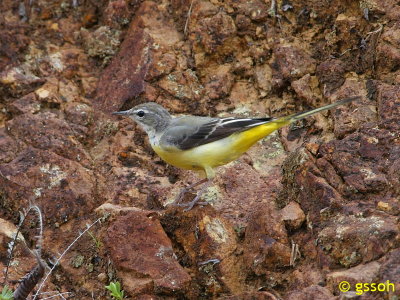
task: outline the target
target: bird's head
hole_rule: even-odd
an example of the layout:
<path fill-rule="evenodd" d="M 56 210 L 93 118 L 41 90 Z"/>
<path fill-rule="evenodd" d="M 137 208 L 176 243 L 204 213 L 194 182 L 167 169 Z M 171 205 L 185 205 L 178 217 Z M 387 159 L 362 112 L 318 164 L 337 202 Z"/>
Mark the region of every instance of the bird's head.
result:
<path fill-rule="evenodd" d="M 111 114 L 130 117 L 132 119 L 150 136 L 163 131 L 168 125 L 171 120 L 171 116 L 167 110 L 159 104 L 152 102 L 148 102 L 136 106 L 130 109 L 125 111 L 114 112 Z"/>

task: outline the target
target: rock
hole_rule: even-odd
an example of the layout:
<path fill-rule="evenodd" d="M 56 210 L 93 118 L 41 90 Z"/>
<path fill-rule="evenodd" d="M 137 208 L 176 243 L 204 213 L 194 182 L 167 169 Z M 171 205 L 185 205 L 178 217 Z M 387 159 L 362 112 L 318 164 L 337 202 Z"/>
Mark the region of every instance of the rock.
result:
<path fill-rule="evenodd" d="M 316 74 L 320 83 L 323 87 L 323 92 L 324 96 L 329 96 L 345 82 L 345 77 L 344 77 L 346 69 L 344 64 L 341 60 L 337 59 L 331 59 L 323 62 L 317 66 L 316 70 Z"/>
<path fill-rule="evenodd" d="M 237 113 L 250 113 L 250 105 L 257 101 L 258 97 L 258 93 L 254 86 L 245 81 L 238 81 L 233 84 L 229 98 L 230 102 L 235 105 Z"/>
<path fill-rule="evenodd" d="M 258 292 L 246 292 L 239 294 L 219 298 L 217 299 L 237 300 L 277 300 L 278 298 L 271 293 L 269 292 L 262 291 Z"/>
<path fill-rule="evenodd" d="M 395 217 L 374 215 L 369 217 L 341 216 L 332 220 L 330 224 L 320 231 L 318 235 L 318 242 L 320 246 L 335 262 L 340 264 L 345 267 L 349 267 L 354 266 L 360 263 L 365 263 L 380 258 L 388 251 L 399 246 L 399 241 L 400 237 L 396 219 Z"/>
<path fill-rule="evenodd" d="M 278 268 L 288 266 L 290 265 L 291 249 L 289 245 L 287 234 L 282 221 L 280 219 L 279 212 L 272 207 L 264 206 L 258 206 L 258 210 L 253 213 L 248 224 L 245 232 L 244 251 L 244 259 L 248 268 L 249 268 L 257 275 L 265 274 L 266 270 L 275 270 Z"/>
<path fill-rule="evenodd" d="M 340 294 L 339 283 L 343 281 L 347 281 L 352 288 L 350 289 L 351 291 L 355 290 L 355 283 L 368 283 L 375 282 L 378 272 L 380 268 L 380 264 L 375 261 L 367 264 L 359 265 L 355 267 L 345 270 L 332 272 L 327 274 L 327 285 L 330 290 L 335 294 Z"/>
<path fill-rule="evenodd" d="M 8 108 L 12 113 L 17 114 L 29 113 L 33 114 L 39 112 L 41 107 L 41 103 L 39 102 L 35 93 L 30 93 L 26 95 L 16 100 L 15 100 L 8 105 Z"/>
<path fill-rule="evenodd" d="M 11 65 L 16 59 L 18 57 L 22 56 L 24 52 L 29 44 L 30 38 L 28 35 L 28 26 L 20 24 L 13 22 L 3 22 L 0 31 L 0 40 L 2 41 L 2 45 L 0 48 L 0 72 L 2 72 L 6 67 Z M 4 12 L 7 10 L 2 6 Z"/>
<path fill-rule="evenodd" d="M 89 56 L 103 58 L 105 59 L 105 62 L 107 62 L 106 58 L 112 56 L 117 53 L 120 43 L 120 38 L 121 32 L 118 30 L 114 30 L 107 26 L 101 26 L 94 31 L 90 33 L 85 27 L 81 27 L 80 31 L 84 44 L 85 50 Z"/>
<path fill-rule="evenodd" d="M 344 180 L 347 186 L 343 192 L 349 193 L 358 191 L 367 192 L 378 192 L 388 185 L 391 179 L 390 175 L 390 167 L 397 161 L 398 154 L 395 154 L 397 150 L 391 146 L 396 137 L 384 130 L 380 130 L 376 128 L 364 128 L 361 132 L 350 135 L 340 141 L 333 141 L 320 147 L 320 153 L 323 153 L 323 157 L 329 161 Z M 384 155 L 388 155 L 389 160 L 378 163 L 371 163 L 371 160 L 376 161 Z"/>
<path fill-rule="evenodd" d="M 285 223 L 286 226 L 288 230 L 294 230 L 299 229 L 305 220 L 305 215 L 298 203 L 292 201 L 286 206 L 281 210 L 282 219 Z"/>
<path fill-rule="evenodd" d="M 0 251 L 2 258 L 0 259 L 5 260 L 8 258 L 9 243 L 14 239 L 18 229 L 14 224 L 6 220 L 0 218 Z M 24 243 L 26 242 L 21 232 L 19 232 L 17 242 L 20 241 Z"/>
<path fill-rule="evenodd" d="M 109 214 L 114 216 L 116 215 L 120 215 L 124 213 L 132 212 L 145 213 L 149 215 L 153 212 L 151 211 L 146 211 L 142 209 L 134 207 L 129 207 L 111 204 L 112 203 L 105 203 L 95 209 L 96 212 L 101 215 L 105 215 Z"/>
<path fill-rule="evenodd" d="M 171 242 L 161 227 L 159 220 L 142 212 L 128 212 L 126 215 L 117 217 L 108 228 L 105 242 L 110 252 L 112 262 L 117 271 L 118 277 L 122 279 L 122 284 L 125 290 L 132 296 L 148 293 L 160 292 L 166 294 L 175 295 L 186 290 L 191 279 L 184 269 L 179 264 L 173 250 Z"/>
<path fill-rule="evenodd" d="M 44 83 L 46 80 L 42 79 L 35 75 L 28 64 L 23 64 L 16 67 L 11 67 L 7 68 L 3 71 L 0 74 L 1 91 L 4 93 L 8 93 L 15 97 L 26 94 L 34 90 L 38 86 Z"/>
<path fill-rule="evenodd" d="M 306 74 L 306 75 L 299 79 L 295 81 L 292 81 L 291 85 L 294 90 L 295 90 L 296 94 L 310 106 L 318 106 L 319 100 L 322 98 L 319 92 L 318 83 L 318 79 L 314 76 L 310 76 L 310 74 Z"/>
<path fill-rule="evenodd" d="M 269 8 L 264 2 L 257 0 L 250 0 L 252 1 L 240 2 L 241 1 L 237 2 L 232 1 L 232 5 L 235 10 L 239 13 L 245 15 L 251 19 L 253 21 L 265 21 L 266 19 L 269 15 Z"/>
<path fill-rule="evenodd" d="M 69 124 L 62 119 L 58 118 L 55 114 L 48 112 L 42 112 L 37 114 L 24 114 L 16 117 L 6 124 L 11 135 L 19 139 L 23 140 L 28 144 L 39 149 L 48 150 L 71 160 L 80 162 L 87 166 L 90 164 L 90 159 L 86 151 L 77 139 L 82 138 L 74 131 Z"/>
<path fill-rule="evenodd" d="M 243 35 L 247 34 L 249 35 L 253 35 L 255 31 L 255 26 L 252 22 L 250 18 L 242 14 L 237 14 L 235 20 L 235 24 L 237 28 L 238 34 Z"/>
<path fill-rule="evenodd" d="M 186 213 L 171 208 L 164 216 L 161 221 L 166 231 L 185 251 L 178 256 L 185 255 L 182 258 L 184 264 L 193 266 L 196 273 L 197 283 L 204 287 L 207 294 L 218 294 L 223 291 L 231 293 L 235 293 L 241 291 L 244 285 L 244 279 L 242 271 L 243 266 L 239 257 L 235 255 L 238 245 L 235 231 L 231 223 L 212 208 L 208 206 L 201 209 L 193 209 Z"/>
<path fill-rule="evenodd" d="M 93 123 L 94 115 L 93 108 L 87 104 L 79 102 L 70 102 L 66 104 L 65 109 L 66 120 L 71 123 L 74 124 L 81 126 L 87 127 Z"/>
<path fill-rule="evenodd" d="M 96 176 L 92 171 L 83 167 L 78 163 L 62 157 L 46 150 L 41 150 L 29 147 L 17 155 L 15 159 L 8 163 L 4 163 L 0 165 L 0 192 L 3 198 L 3 205 L 8 209 L 17 210 L 28 206 L 29 202 L 35 201 L 43 210 L 47 222 L 65 222 L 70 219 L 75 217 L 84 215 L 93 210 L 104 198 L 96 193 Z"/>
<path fill-rule="evenodd" d="M 377 60 L 380 72 L 384 73 L 393 72 L 393 66 L 399 65 L 400 61 L 399 45 L 400 41 L 400 27 L 398 21 L 391 26 L 386 27 L 383 31 L 377 47 L 376 52 Z"/>
<path fill-rule="evenodd" d="M 0 219 L 0 259 L 4 266 L 9 263 L 8 275 L 7 280 L 7 284 L 12 283 L 19 280 L 28 272 L 35 266 L 36 260 L 29 252 L 27 248 L 27 241 L 21 232 L 18 233 L 18 237 L 15 242 L 11 258 L 9 255 L 10 251 L 13 243 L 18 229 L 14 224 L 4 219 Z M 12 261 L 9 261 L 10 257 Z"/>
<path fill-rule="evenodd" d="M 291 293 L 289 293 L 285 299 L 290 300 L 299 300 L 318 299 L 324 299 L 331 300 L 336 299 L 332 293 L 326 288 L 322 287 L 318 285 L 312 285 L 300 291 L 295 291 Z"/>
<path fill-rule="evenodd" d="M 176 56 L 170 53 L 155 53 L 153 59 L 158 62 L 157 64 L 153 64 L 150 66 L 148 71 L 146 75 L 146 80 L 153 80 L 153 79 L 162 77 L 163 75 L 167 75 L 171 73 L 177 66 L 178 62 Z M 172 73 L 171 76 L 175 76 Z M 197 77 L 196 80 L 197 82 Z"/>
<path fill-rule="evenodd" d="M 231 66 L 226 64 L 227 65 L 221 65 L 216 68 L 212 68 L 208 73 L 205 80 L 205 93 L 210 99 L 214 100 L 222 98 L 229 95 L 234 82 L 234 80 L 231 69 Z"/>
<path fill-rule="evenodd" d="M 15 158 L 22 143 L 17 141 L 8 135 L 5 129 L 6 128 L 0 128 L 0 163 L 7 163 L 14 159 Z"/>
<path fill-rule="evenodd" d="M 174 72 L 164 77 L 158 82 L 160 87 L 175 97 L 179 99 L 186 100 L 191 100 L 198 101 L 203 94 L 202 87 L 198 81 L 196 74 L 192 70 L 187 70 L 184 72 Z"/>
<path fill-rule="evenodd" d="M 197 11 L 193 11 L 192 18 L 193 16 L 192 25 L 196 29 L 191 32 L 191 36 L 199 36 L 196 38 L 195 47 L 200 47 L 208 54 L 214 53 L 222 50 L 222 49 L 236 33 L 236 27 L 233 19 L 229 15 L 224 12 L 219 12 L 213 16 L 201 18 L 197 19 L 196 12 Z M 195 48 L 195 53 L 200 51 Z M 200 65 L 198 59 L 196 65 Z"/>
<path fill-rule="evenodd" d="M 262 95 L 268 95 L 268 93 L 272 90 L 272 86 L 271 82 L 272 78 L 272 70 L 268 64 L 262 64 L 264 65 L 256 66 L 254 74 L 255 79 L 259 89 L 260 89 L 265 93 Z"/>
<path fill-rule="evenodd" d="M 158 61 L 151 61 L 154 52 L 160 51 L 165 52 L 176 44 L 181 38 L 178 32 L 164 16 L 165 12 L 165 8 L 158 7 L 155 2 L 149 1 L 145 1 L 140 6 L 133 19 L 122 43 L 119 52 L 103 72 L 98 83 L 96 104 L 99 109 L 107 113 L 120 110 L 121 106 L 129 99 L 139 96 L 145 89 L 145 78 L 150 67 L 153 63 L 157 65 Z"/>
<path fill-rule="evenodd" d="M 377 87 L 377 96 L 379 120 L 380 125 L 392 131 L 397 131 L 400 127 L 400 110 L 399 106 L 400 100 L 399 101 L 400 91 L 400 85 L 388 85 L 383 83 L 379 83 Z"/>
<path fill-rule="evenodd" d="M 109 2 L 104 12 L 104 19 L 106 24 L 113 28 L 119 29 L 123 26 L 129 24 L 132 14 L 136 9 L 138 5 L 135 0 L 134 3 L 128 3 L 123 0 L 118 0 L 116 1 Z"/>
<path fill-rule="evenodd" d="M 388 295 L 399 295 L 400 287 L 399 278 L 400 280 L 400 249 L 395 249 L 387 254 L 384 258 L 383 262 L 380 267 L 377 277 L 377 282 L 381 282 L 385 283 L 389 281 L 395 285 L 394 292 L 390 289 Z"/>
<path fill-rule="evenodd" d="M 328 212 L 333 215 L 341 211 L 345 201 L 338 191 L 331 186 L 323 176 L 320 170 L 316 167 L 314 158 L 304 149 L 299 149 L 299 150 L 291 154 L 285 162 L 283 168 L 284 185 L 286 185 L 285 193 L 290 193 L 287 198 L 294 200 L 299 203 L 304 212 L 309 215 L 309 220 L 314 225 L 318 224 L 325 218 L 324 214 Z M 281 206 L 289 204 L 285 202 Z"/>
<path fill-rule="evenodd" d="M 279 45 L 274 48 L 274 54 L 275 60 L 273 65 L 274 75 L 273 77 L 277 77 L 282 76 L 284 80 L 292 81 L 294 79 L 300 78 L 309 73 L 314 73 L 316 66 L 315 61 L 305 50 L 301 49 L 293 45 L 287 44 L 285 45 Z M 279 75 L 275 74 L 279 72 Z"/>

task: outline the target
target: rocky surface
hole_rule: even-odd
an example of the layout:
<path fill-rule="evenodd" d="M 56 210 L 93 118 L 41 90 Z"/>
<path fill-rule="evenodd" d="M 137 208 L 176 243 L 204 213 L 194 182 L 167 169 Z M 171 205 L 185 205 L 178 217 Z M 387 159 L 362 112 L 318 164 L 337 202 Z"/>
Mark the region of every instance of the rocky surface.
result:
<path fill-rule="evenodd" d="M 19 212 L 33 203 L 40 207 L 44 215 L 43 258 L 50 262 L 70 244 L 88 224 L 101 220 L 72 247 L 47 281 L 42 291 L 68 292 L 71 299 L 110 299 L 104 286 L 111 281 L 119 281 L 130 299 L 337 299 L 356 297 L 354 290 L 344 295 L 338 289 L 339 282 L 394 282 L 395 292 L 370 292 L 363 295 L 364 299 L 395 299 L 400 296 L 400 230 L 399 225 L 400 203 L 400 4 L 395 0 L 335 1 L 223 1 L 55 0 L 24 1 L 2 0 L 0 5 L 0 266 L 3 270 L 8 260 L 6 253 L 19 220 Z M 154 154 L 143 132 L 130 120 L 114 117 L 109 113 L 149 101 L 160 103 L 174 113 L 227 116 L 247 116 L 284 115 L 330 103 L 354 95 L 362 96 L 360 101 L 316 115 L 279 131 L 258 143 L 237 161 L 219 168 L 214 182 L 203 198 L 211 204 L 187 211 L 169 206 L 182 187 L 199 179 L 195 173 L 168 166 Z M 16 246 L 7 283 L 15 288 L 19 279 L 35 265 L 35 259 L 20 240 Z M 37 223 L 34 218 L 25 224 L 22 234 L 29 248 L 34 246 Z"/>

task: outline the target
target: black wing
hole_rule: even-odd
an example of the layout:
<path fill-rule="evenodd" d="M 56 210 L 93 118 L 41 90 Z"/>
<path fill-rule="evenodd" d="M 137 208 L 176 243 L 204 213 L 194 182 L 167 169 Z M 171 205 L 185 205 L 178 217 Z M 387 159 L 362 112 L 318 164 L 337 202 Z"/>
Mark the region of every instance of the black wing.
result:
<path fill-rule="evenodd" d="M 178 148 L 182 150 L 186 150 L 227 137 L 234 133 L 243 131 L 256 126 L 270 122 L 273 118 L 240 119 L 236 118 L 225 118 L 221 119 L 213 118 L 202 118 L 185 117 L 180 119 L 178 123 L 171 126 L 164 134 L 161 138 L 161 145 L 170 145 Z"/>

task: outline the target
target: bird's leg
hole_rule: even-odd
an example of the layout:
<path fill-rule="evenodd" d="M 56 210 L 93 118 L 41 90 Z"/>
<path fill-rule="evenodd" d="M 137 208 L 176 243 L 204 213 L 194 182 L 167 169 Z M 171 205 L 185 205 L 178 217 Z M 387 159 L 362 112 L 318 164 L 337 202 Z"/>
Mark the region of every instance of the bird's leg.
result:
<path fill-rule="evenodd" d="M 178 204 L 178 206 L 185 207 L 184 211 L 188 211 L 192 209 L 195 204 L 200 204 L 205 205 L 209 203 L 205 202 L 198 202 L 202 194 L 205 192 L 212 182 L 212 179 L 204 179 L 202 183 L 204 183 L 204 184 L 201 189 L 197 192 L 197 194 L 193 200 L 187 203 Z"/>
<path fill-rule="evenodd" d="M 206 178 L 186 188 L 186 191 L 181 191 L 180 196 L 179 194 L 178 198 L 180 202 L 179 196 L 180 197 L 182 192 L 186 193 L 186 192 L 194 187 L 199 185 L 204 184 L 195 197 L 191 202 L 187 203 L 177 204 L 178 206 L 185 207 L 184 211 L 188 211 L 191 210 L 196 203 L 205 205 L 209 203 L 205 202 L 198 202 L 201 196 L 211 184 L 215 175 L 214 171 L 211 167 L 207 166 L 204 167 L 204 173 L 205 171 Z"/>
<path fill-rule="evenodd" d="M 187 186 L 189 187 L 182 188 L 179 194 L 173 203 L 175 205 L 176 205 L 181 201 L 183 200 L 184 195 L 195 187 L 207 182 L 207 180 L 209 179 L 205 178 L 201 180 L 196 182 L 191 185 Z"/>

